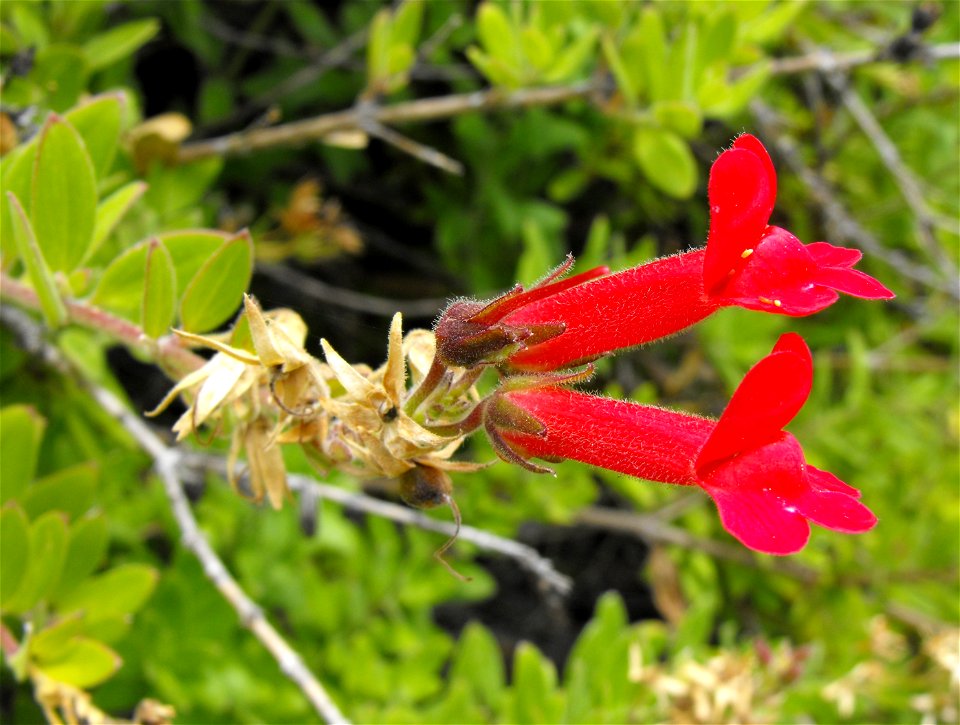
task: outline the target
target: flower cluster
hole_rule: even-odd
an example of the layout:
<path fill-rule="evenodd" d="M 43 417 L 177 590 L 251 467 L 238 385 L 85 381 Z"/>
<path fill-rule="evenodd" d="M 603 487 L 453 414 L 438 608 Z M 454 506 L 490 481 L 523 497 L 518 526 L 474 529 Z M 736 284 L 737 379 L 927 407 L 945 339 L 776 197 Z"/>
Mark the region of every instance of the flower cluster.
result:
<path fill-rule="evenodd" d="M 245 451 L 249 474 L 246 487 L 278 508 L 288 496 L 281 445 L 299 445 L 321 473 L 334 468 L 360 477 L 395 480 L 400 497 L 421 509 L 448 504 L 460 523 L 448 471 L 475 471 L 480 465 L 450 460 L 467 435 L 483 427 L 500 458 L 537 472 L 551 470 L 530 459 L 572 459 L 654 481 L 700 487 L 715 501 L 724 527 L 749 548 L 777 555 L 799 551 L 807 541 L 810 522 L 851 534 L 871 529 L 877 519 L 859 500 L 859 492 L 831 474 L 809 465 L 797 440 L 783 429 L 804 404 L 812 384 L 812 359 L 804 340 L 794 333 L 783 335 L 771 353 L 749 371 L 718 420 L 584 394 L 570 387 L 592 374 L 592 359 L 677 333 L 728 305 L 800 317 L 833 305 L 841 292 L 866 299 L 888 299 L 894 295 L 874 279 L 853 268 L 861 253 L 824 242 L 804 244 L 783 228 L 768 225 L 776 194 L 776 177 L 771 160 L 758 139 L 744 134 L 714 162 L 709 179 L 710 227 L 706 246 L 613 274 L 603 266 L 569 277 L 572 258 L 528 290 L 518 286 L 492 301 L 457 300 L 442 313 L 433 332 L 414 330 L 403 336 L 399 313 L 390 327 L 387 361 L 377 369 L 348 363 L 324 340 L 324 362 L 305 352 L 306 326 L 289 310 L 262 311 L 251 297 L 230 337 L 179 334 L 185 343 L 215 349 L 211 360 L 178 383 L 155 412 L 181 394 L 190 406 L 173 428 L 181 438 L 207 425 L 231 430 L 230 478 L 239 488 L 238 459 Z M 473 384 L 491 366 L 502 376 L 493 392 L 481 400 Z"/>
<path fill-rule="evenodd" d="M 744 134 L 714 162 L 709 179 L 710 226 L 706 247 L 612 274 L 603 267 L 561 280 L 572 260 L 526 292 L 519 287 L 490 302 L 457 301 L 447 309 L 436 325 L 437 357 L 448 366 L 496 365 L 504 376 L 497 390 L 470 416 L 472 424 L 483 425 L 499 457 L 537 471 L 549 471 L 529 459 L 571 459 L 650 480 L 702 488 L 716 503 L 724 528 L 749 548 L 773 555 L 799 551 L 809 538 L 809 521 L 836 531 L 852 533 L 867 531 L 877 522 L 857 491 L 829 473 L 809 465 L 797 440 L 783 429 L 804 404 L 812 384 L 812 358 L 804 340 L 794 333 L 783 335 L 771 352 L 748 372 L 718 421 L 574 391 L 568 385 L 590 374 L 591 368 L 574 369 L 603 355 L 675 334 L 728 305 L 793 316 L 811 315 L 835 303 L 840 292 L 866 299 L 890 299 L 894 295 L 875 279 L 853 268 L 861 252 L 820 242 L 805 245 L 785 229 L 768 224 L 776 196 L 776 176 L 771 159 L 758 139 Z"/>

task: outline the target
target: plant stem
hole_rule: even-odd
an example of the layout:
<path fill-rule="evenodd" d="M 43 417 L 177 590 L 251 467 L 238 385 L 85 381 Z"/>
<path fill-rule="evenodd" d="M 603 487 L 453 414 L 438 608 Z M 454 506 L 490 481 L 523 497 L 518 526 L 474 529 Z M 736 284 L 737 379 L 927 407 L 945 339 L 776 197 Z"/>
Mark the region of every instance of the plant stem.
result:
<path fill-rule="evenodd" d="M 77 300 L 64 299 L 69 321 L 76 325 L 101 332 L 130 348 L 150 355 L 172 377 L 176 379 L 204 364 L 204 359 L 185 348 L 175 336 L 165 336 L 154 342 L 144 334 L 139 326 L 102 309 Z M 4 274 L 0 274 L 0 299 L 8 300 L 35 311 L 40 310 L 40 301 L 35 291 L 29 286 Z"/>
<path fill-rule="evenodd" d="M 471 111 L 511 109 L 550 105 L 585 97 L 603 90 L 604 84 L 592 81 L 566 86 L 552 86 L 509 91 L 494 89 L 423 99 L 386 106 L 371 104 L 361 104 L 353 108 L 271 127 L 246 130 L 220 137 L 186 144 L 179 149 L 178 162 L 185 163 L 212 156 L 226 156 L 278 146 L 294 145 L 319 140 L 335 131 L 362 130 L 371 124 L 390 124 L 444 119 Z"/>

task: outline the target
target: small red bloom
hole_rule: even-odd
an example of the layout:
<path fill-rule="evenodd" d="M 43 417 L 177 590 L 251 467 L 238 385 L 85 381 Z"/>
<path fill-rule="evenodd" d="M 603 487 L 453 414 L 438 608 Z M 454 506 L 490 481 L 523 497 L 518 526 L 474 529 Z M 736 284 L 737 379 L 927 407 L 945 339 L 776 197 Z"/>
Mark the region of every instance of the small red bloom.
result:
<path fill-rule="evenodd" d="M 569 458 L 654 481 L 702 487 L 715 501 L 725 528 L 749 548 L 771 554 L 789 554 L 801 550 L 809 538 L 808 520 L 829 529 L 849 533 L 865 532 L 874 526 L 877 518 L 859 500 L 860 492 L 826 472 L 807 464 L 797 439 L 782 430 L 807 400 L 812 382 L 812 358 L 801 336 L 791 333 L 782 336 L 772 352 L 747 373 L 720 419 L 716 421 L 643 405 L 592 396 L 553 385 L 502 390 L 489 401 L 485 414 L 486 428 L 502 456 L 515 462 L 531 457 L 551 459 Z"/>
<path fill-rule="evenodd" d="M 772 162 L 761 143 L 754 136 L 742 135 L 713 164 L 708 189 L 711 222 L 706 248 L 669 257 L 568 288 L 519 307 L 501 319 L 501 325 L 523 327 L 563 324 L 563 333 L 523 344 L 507 358 L 512 369 L 535 371 L 551 370 L 582 362 L 619 349 L 643 344 L 676 333 L 727 305 L 797 316 L 809 315 L 827 307 L 837 300 L 840 292 L 867 299 L 889 299 L 895 295 L 874 278 L 851 268 L 861 257 L 861 252 L 820 242 L 805 245 L 783 228 L 767 225 L 776 198 L 776 176 Z"/>

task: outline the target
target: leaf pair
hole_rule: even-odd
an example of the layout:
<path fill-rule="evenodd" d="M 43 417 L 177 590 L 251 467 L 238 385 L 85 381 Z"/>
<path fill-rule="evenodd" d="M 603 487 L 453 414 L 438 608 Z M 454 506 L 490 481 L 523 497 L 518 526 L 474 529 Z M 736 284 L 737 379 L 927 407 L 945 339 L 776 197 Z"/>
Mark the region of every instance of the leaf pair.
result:
<path fill-rule="evenodd" d="M 138 243 L 116 258 L 105 270 L 91 298 L 92 302 L 141 325 L 147 335 L 154 338 L 165 334 L 179 317 L 181 329 L 199 334 L 213 329 L 228 319 L 238 307 L 252 275 L 253 255 L 252 241 L 246 232 L 236 235 L 210 230 L 190 230 L 166 233 Z"/>

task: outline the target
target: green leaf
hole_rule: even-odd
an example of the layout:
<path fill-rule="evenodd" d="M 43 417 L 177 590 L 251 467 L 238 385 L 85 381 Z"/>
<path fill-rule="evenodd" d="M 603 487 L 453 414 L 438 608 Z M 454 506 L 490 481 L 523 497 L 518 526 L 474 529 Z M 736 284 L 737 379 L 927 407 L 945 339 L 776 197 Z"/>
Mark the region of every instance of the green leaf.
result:
<path fill-rule="evenodd" d="M 684 101 L 662 101 L 653 105 L 653 114 L 659 125 L 678 134 L 684 138 L 693 139 L 700 135 L 702 128 L 702 117 L 696 104 Z"/>
<path fill-rule="evenodd" d="M 412 47 L 405 45 L 392 45 L 388 54 L 387 71 L 387 75 L 391 80 L 389 86 L 389 90 L 393 91 L 405 83 L 406 77 L 406 73 L 413 64 L 415 60 L 415 52 Z"/>
<path fill-rule="evenodd" d="M 180 305 L 180 317 L 183 328 L 188 331 L 198 333 L 209 331 L 224 322 L 236 311 L 248 286 L 252 274 L 253 254 L 252 241 L 248 233 L 242 233 L 227 242 L 209 259 L 202 266 L 185 290 Z"/>
<path fill-rule="evenodd" d="M 635 106 L 639 103 L 638 91 L 634 82 L 632 69 L 628 69 L 612 36 L 605 34 L 602 39 L 601 45 L 604 57 L 616 82 L 617 86 L 630 106 Z"/>
<path fill-rule="evenodd" d="M 553 664 L 544 658 L 534 645 L 522 641 L 517 647 L 514 658 L 512 695 L 514 699 L 510 721 L 517 723 L 545 723 L 559 722 L 562 705 L 555 694 L 556 680 L 556 672 Z"/>
<path fill-rule="evenodd" d="M 147 189 L 147 185 L 140 181 L 134 181 L 122 187 L 98 204 L 96 214 L 93 241 L 83 262 L 87 262 L 97 251 L 123 217 Z"/>
<path fill-rule="evenodd" d="M 467 58 L 492 84 L 512 88 L 520 85 L 520 77 L 517 71 L 499 58 L 494 58 L 474 46 L 470 46 L 466 51 Z"/>
<path fill-rule="evenodd" d="M 375 88 L 381 84 L 388 74 L 391 28 L 391 17 L 389 9 L 384 8 L 376 13 L 370 25 L 367 53 L 367 79 L 369 88 Z"/>
<path fill-rule="evenodd" d="M 12 21 L 20 37 L 26 46 L 45 47 L 49 41 L 49 36 L 46 23 L 42 20 L 44 10 L 42 6 L 19 3 L 10 6 Z"/>
<path fill-rule="evenodd" d="M 77 518 L 87 511 L 93 503 L 99 475 L 99 467 L 96 463 L 87 462 L 68 467 L 33 482 L 22 497 L 22 504 L 25 511 L 33 520 L 47 512 L 55 510 L 65 513 L 72 519 Z"/>
<path fill-rule="evenodd" d="M 214 230 L 186 230 L 163 233 L 157 236 L 170 253 L 175 266 L 178 289 L 185 289 L 197 274 L 204 263 L 212 257 L 220 247 L 233 238 L 232 234 Z"/>
<path fill-rule="evenodd" d="M 84 626 L 82 614 L 76 613 L 70 616 L 61 618 L 33 635 L 30 641 L 30 655 L 38 662 L 54 660 L 61 656 L 71 641 L 83 632 Z"/>
<path fill-rule="evenodd" d="M 91 303 L 120 315 L 132 322 L 138 322 L 140 318 L 148 242 L 140 242 L 125 251 L 111 262 L 101 277 L 91 299 Z"/>
<path fill-rule="evenodd" d="M 90 639 L 76 637 L 68 643 L 66 647 L 55 660 L 38 662 L 37 666 L 45 675 L 55 681 L 65 683 L 81 689 L 89 688 L 99 684 L 110 678 L 122 666 L 122 660 L 118 654 L 100 642 Z"/>
<path fill-rule="evenodd" d="M 15 614 L 21 614 L 29 610 L 48 594 L 58 582 L 65 558 L 67 531 L 65 517 L 60 512 L 49 512 L 33 523 L 30 529 L 30 538 L 29 565 L 20 585 L 8 603 L 6 610 Z"/>
<path fill-rule="evenodd" d="M 110 29 L 93 37 L 83 45 L 83 50 L 92 71 L 99 70 L 116 62 L 133 53 L 154 36 L 160 30 L 160 22 L 155 19 L 144 19 L 129 22 Z"/>
<path fill-rule="evenodd" d="M 88 75 L 88 65 L 84 56 L 75 46 L 58 44 L 48 46 L 37 52 L 34 68 L 31 76 L 38 87 L 42 89 L 45 95 L 45 105 L 56 112 L 64 111 L 74 105 L 86 87 Z"/>
<path fill-rule="evenodd" d="M 667 63 L 668 75 L 666 82 L 667 87 L 663 98 L 673 100 L 693 100 L 695 96 L 696 86 L 698 26 L 692 22 L 687 22 L 682 28 L 678 37 L 673 42 Z"/>
<path fill-rule="evenodd" d="M 556 83 L 572 79 L 594 54 L 594 49 L 599 32 L 598 28 L 592 27 L 586 32 L 582 34 L 571 44 L 560 50 L 559 54 L 555 57 L 553 65 L 544 75 L 544 80 L 549 83 Z"/>
<path fill-rule="evenodd" d="M 496 59 L 515 70 L 519 70 L 521 62 L 521 49 L 515 30 L 506 15 L 500 7 L 491 2 L 483 2 L 476 14 L 476 29 L 480 42 L 491 58 Z"/>
<path fill-rule="evenodd" d="M 4 506 L 0 514 L 0 610 L 5 610 L 7 603 L 18 589 L 21 583 L 28 564 L 30 543 L 28 519 L 22 509 L 15 505 Z"/>
<path fill-rule="evenodd" d="M 790 2 L 784 2 L 770 5 L 743 26 L 744 31 L 743 36 L 747 42 L 765 44 L 779 39 L 795 21 L 798 15 L 803 11 L 807 4 L 807 0 L 797 0 Z"/>
<path fill-rule="evenodd" d="M 147 337 L 156 338 L 168 333 L 176 316 L 177 288 L 176 272 L 171 254 L 159 240 L 153 239 L 148 243 L 145 265 L 144 285 L 141 312 L 141 326 Z"/>
<path fill-rule="evenodd" d="M 31 215 L 38 243 L 53 271 L 72 271 L 84 257 L 92 241 L 97 203 L 96 180 L 93 165 L 80 136 L 74 128 L 57 114 L 50 114 L 42 130 L 33 173 Z"/>
<path fill-rule="evenodd" d="M 577 270 L 582 271 L 605 264 L 610 257 L 611 226 L 609 218 L 605 215 L 597 215 L 591 225 L 583 251 L 577 259 Z"/>
<path fill-rule="evenodd" d="M 733 116 L 743 110 L 749 102 L 759 94 L 770 75 L 770 64 L 766 61 L 761 61 L 730 85 L 723 85 L 719 87 L 711 87 L 709 91 L 701 89 L 700 103 L 703 109 L 710 117 L 723 119 Z"/>
<path fill-rule="evenodd" d="M 505 686 L 505 678 L 502 654 L 497 641 L 487 629 L 477 622 L 471 622 L 462 631 L 451 666 L 450 682 L 466 681 L 479 700 L 492 709 L 497 709 Z"/>
<path fill-rule="evenodd" d="M 544 276 L 557 262 L 558 252 L 544 233 L 543 228 L 530 218 L 524 220 L 522 229 L 523 243 L 523 248 L 517 267 L 516 278 L 520 280 L 525 284 L 531 283 Z"/>
<path fill-rule="evenodd" d="M 99 575 L 83 581 L 61 599 L 58 606 L 62 612 L 83 611 L 89 621 L 120 615 L 132 614 L 141 608 L 152 593 L 158 578 L 156 570 L 144 564 L 124 564 Z"/>
<path fill-rule="evenodd" d="M 647 6 L 643 11 L 640 18 L 638 35 L 643 41 L 639 48 L 644 76 L 651 100 L 656 101 L 666 98 L 672 90 L 668 87 L 666 76 L 667 50 L 665 33 L 662 19 L 659 9 Z"/>
<path fill-rule="evenodd" d="M 67 112 L 64 117 L 77 131 L 83 140 L 92 161 L 97 179 L 103 179 L 109 171 L 119 145 L 124 96 L 119 93 L 112 93 L 91 98 L 83 104 Z"/>
<path fill-rule="evenodd" d="M 162 217 L 167 218 L 186 209 L 195 207 L 207 191 L 222 169 L 224 159 L 215 156 L 186 164 L 170 167 L 159 164 L 152 165 L 147 175 L 148 189 L 144 198 L 145 203 Z"/>
<path fill-rule="evenodd" d="M 408 46 L 412 49 L 417 45 L 420 36 L 425 3 L 421 0 L 405 0 L 394 13 L 390 35 L 391 46 L 400 44 Z"/>
<path fill-rule="evenodd" d="M 686 142 L 673 132 L 657 128 L 639 127 L 635 130 L 634 143 L 634 155 L 647 178 L 655 187 L 674 198 L 683 199 L 689 198 L 696 190 L 697 182 L 697 170 L 695 160 Z"/>
<path fill-rule="evenodd" d="M 14 238 L 20 258 L 22 259 L 31 283 L 38 297 L 42 314 L 48 326 L 55 329 L 63 325 L 67 318 L 66 308 L 60 296 L 54 277 L 40 248 L 33 229 L 17 197 L 10 192 L 7 192 L 7 201 L 11 211 L 11 220 Z"/>
<path fill-rule="evenodd" d="M 736 18 L 732 12 L 724 11 L 714 18 L 704 31 L 698 44 L 697 53 L 698 72 L 701 73 L 714 63 L 726 62 L 732 55 L 735 45 L 738 31 Z"/>
<path fill-rule="evenodd" d="M 520 42 L 524 55 L 531 66 L 540 72 L 545 70 L 554 62 L 554 50 L 544 32 L 536 26 L 528 26 L 520 32 Z"/>
<path fill-rule="evenodd" d="M 33 169 L 36 156 L 37 143 L 35 139 L 25 145 L 16 148 L 0 160 L 0 185 L 4 191 L 14 194 L 24 207 L 25 212 L 29 217 L 29 207 Z M 18 256 L 18 250 L 14 235 L 11 206 L 4 199 L 0 199 L 0 248 L 5 264 Z"/>
<path fill-rule="evenodd" d="M 0 409 L 0 504 L 4 504 L 9 500 L 18 498 L 34 478 L 38 461 L 39 449 L 46 423 L 44 419 L 31 407 L 24 405 L 10 405 Z"/>
<path fill-rule="evenodd" d="M 109 539 L 107 525 L 104 516 L 100 514 L 83 518 L 73 523 L 70 527 L 64 565 L 61 578 L 50 597 L 52 601 L 58 602 L 83 580 L 96 570 L 106 554 Z"/>

